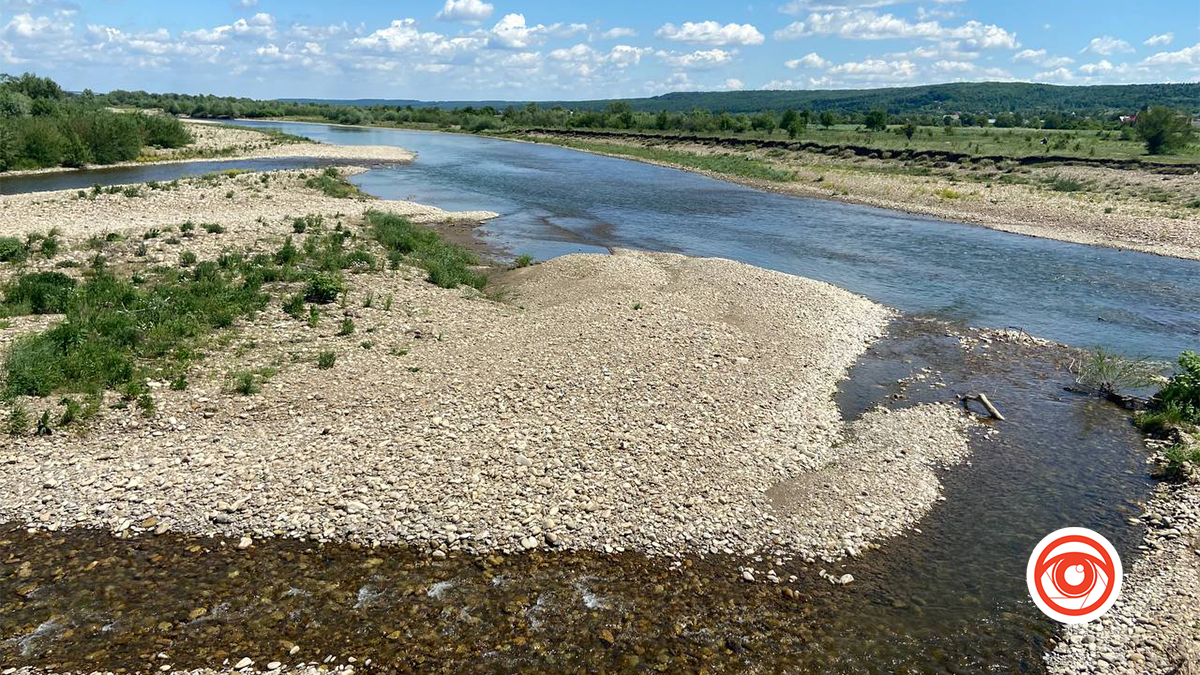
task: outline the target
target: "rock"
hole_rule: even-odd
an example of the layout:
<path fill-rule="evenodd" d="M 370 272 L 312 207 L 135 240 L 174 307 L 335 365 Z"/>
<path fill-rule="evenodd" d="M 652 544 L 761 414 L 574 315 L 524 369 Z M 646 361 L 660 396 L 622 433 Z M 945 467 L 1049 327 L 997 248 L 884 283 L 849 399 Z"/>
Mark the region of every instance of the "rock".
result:
<path fill-rule="evenodd" d="M 599 637 L 600 641 L 606 646 L 612 646 L 615 642 L 615 638 L 612 632 L 607 629 L 605 629 L 600 632 Z"/>
<path fill-rule="evenodd" d="M 242 536 L 236 547 L 240 550 L 245 550 L 251 547 L 253 541 L 251 537 L 247 536 Z"/>
<path fill-rule="evenodd" d="M 853 582 L 855 577 L 848 573 L 843 575 L 838 579 L 838 583 L 842 585 L 847 585 Z"/>
<path fill-rule="evenodd" d="M 282 667 L 282 663 L 278 661 L 272 661 L 267 664 L 267 671 L 274 671 L 279 669 Z"/>
<path fill-rule="evenodd" d="M 742 571 L 742 579 L 747 582 L 754 582 L 755 578 L 752 572 L 748 569 Z"/>
<path fill-rule="evenodd" d="M 239 670 L 247 668 L 255 663 L 250 658 L 244 657 L 235 664 L 234 667 L 235 670 Z"/>

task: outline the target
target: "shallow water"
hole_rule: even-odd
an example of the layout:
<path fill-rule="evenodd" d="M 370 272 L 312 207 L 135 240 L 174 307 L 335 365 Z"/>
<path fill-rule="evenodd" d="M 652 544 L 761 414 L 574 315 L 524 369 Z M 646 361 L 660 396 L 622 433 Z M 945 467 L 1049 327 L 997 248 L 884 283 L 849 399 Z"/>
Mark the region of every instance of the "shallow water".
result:
<path fill-rule="evenodd" d="M 310 158 L 275 158 L 271 159 L 255 159 L 187 162 L 90 169 L 82 171 L 69 171 L 6 177 L 0 173 L 0 194 L 6 195 L 69 189 L 85 189 L 97 184 L 104 186 L 155 181 L 163 182 L 186 176 L 200 175 L 229 170 L 269 171 L 273 170 L 300 169 L 344 163 Z"/>
<path fill-rule="evenodd" d="M 1091 527 L 1111 538 L 1129 566 L 1141 531 L 1125 523 L 1149 492 L 1138 437 L 1123 415 L 1107 404 L 1063 392 L 1062 351 L 1003 343 L 963 353 L 941 323 L 903 320 L 859 362 L 838 398 L 848 418 L 882 401 L 895 408 L 923 401 L 954 401 L 959 393 L 985 391 L 1010 419 L 974 436 L 971 462 L 945 473 L 946 497 L 913 532 L 838 566 L 750 561 L 761 576 L 769 567 L 794 584 L 746 584 L 736 572 L 743 560 L 713 558 L 682 563 L 633 555 L 541 552 L 514 557 L 433 559 L 409 549 L 262 541 L 240 552 L 229 542 L 169 535 L 122 540 L 94 531 L 31 534 L 11 526 L 0 530 L 0 662 L 75 669 L 215 666 L 247 655 L 259 663 L 353 657 L 378 669 L 425 672 L 696 672 L 910 673 L 1042 672 L 1041 655 L 1053 646 L 1056 630 L 1028 601 L 1023 574 L 1028 553 L 1043 534 L 1067 524 Z M 850 586 L 833 586 L 817 576 L 819 568 L 856 577 Z M 939 371 L 909 385 L 896 384 L 925 367 Z M 288 657 L 292 642 L 302 650 Z"/>

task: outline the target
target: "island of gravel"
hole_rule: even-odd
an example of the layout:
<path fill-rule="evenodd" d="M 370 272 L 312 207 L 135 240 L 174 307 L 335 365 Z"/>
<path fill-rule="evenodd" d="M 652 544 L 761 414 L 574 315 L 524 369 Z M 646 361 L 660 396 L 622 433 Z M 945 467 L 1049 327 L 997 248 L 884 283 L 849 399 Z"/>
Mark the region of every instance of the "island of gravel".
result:
<path fill-rule="evenodd" d="M 838 382 L 892 316 L 890 310 L 830 285 L 725 260 L 617 250 L 613 255 L 574 255 L 503 274 L 488 293 L 435 287 L 410 267 L 347 275 L 348 301 L 315 327 L 284 314 L 279 300 L 212 343 L 182 392 L 151 381 L 157 413 L 105 409 L 82 434 L 69 431 L 0 440 L 0 518 L 45 528 L 100 527 L 125 535 L 147 531 L 412 544 L 441 556 L 450 550 L 514 552 L 542 547 L 637 552 L 667 556 L 721 552 L 835 560 L 893 536 L 922 516 L 941 494 L 936 470 L 966 457 L 968 419 L 948 405 L 875 412 L 845 424 L 832 398 Z M 77 275 L 95 254 L 86 244 L 120 235 L 102 251 L 110 267 L 135 269 L 177 264 L 185 248 L 203 262 L 234 248 L 252 254 L 273 251 L 294 231 L 292 216 L 315 215 L 354 229 L 368 210 L 393 212 L 423 223 L 480 222 L 494 213 L 451 213 L 406 202 L 330 197 L 306 186 L 303 171 L 230 173 L 127 191 L 65 191 L 1 197 L 0 237 L 54 226 L 66 242 L 59 257 L 26 263 L 25 269 L 58 269 Z M 257 394 L 230 392 L 228 372 L 261 367 L 274 373 Z M 0 334 L 7 343 L 59 321 L 54 315 L 14 317 Z M 175 234 L 184 220 L 221 224 L 221 230 Z M 334 370 L 318 369 L 315 356 L 327 350 L 338 354 Z M 17 402 L 38 413 L 54 400 L 29 398 Z M 353 336 L 335 329 L 344 317 L 359 325 Z"/>

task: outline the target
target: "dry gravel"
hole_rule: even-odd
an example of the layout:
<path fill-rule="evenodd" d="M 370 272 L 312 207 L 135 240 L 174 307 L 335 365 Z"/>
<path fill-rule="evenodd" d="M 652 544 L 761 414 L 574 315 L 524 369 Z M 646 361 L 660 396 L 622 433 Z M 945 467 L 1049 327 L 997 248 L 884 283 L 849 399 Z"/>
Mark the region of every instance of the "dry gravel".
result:
<path fill-rule="evenodd" d="M 551 546 L 673 555 L 685 552 L 766 552 L 832 560 L 896 533 L 928 509 L 941 491 L 932 469 L 964 457 L 966 419 L 951 407 L 929 406 L 894 413 L 878 412 L 845 426 L 832 399 L 838 379 L 885 326 L 889 310 L 830 285 L 724 260 L 622 251 L 612 256 L 577 255 L 513 272 L 505 282 L 509 303 L 494 302 L 473 291 L 437 289 L 412 270 L 351 276 L 351 303 L 314 329 L 273 307 L 208 347 L 211 354 L 181 393 L 153 382 L 159 413 L 149 420 L 131 411 L 107 411 L 88 434 L 0 440 L 0 519 L 20 519 L 48 529 L 83 524 L 129 534 L 144 529 L 410 543 L 434 549 L 517 550 Z M 267 251 L 291 230 L 282 214 L 394 206 L 380 201 L 302 199 L 284 205 L 295 185 L 266 200 L 249 174 L 230 179 L 239 195 L 217 215 L 226 189 L 189 185 L 146 198 L 77 199 L 41 194 L 37 221 L 44 227 L 61 222 L 69 245 L 94 231 L 137 228 L 166 219 L 216 220 L 231 227 L 225 235 L 199 234 L 184 245 L 207 255 L 235 243 Z M 228 371 L 269 366 L 280 370 L 255 397 L 228 392 Z M 338 353 L 335 370 L 316 369 L 318 351 Z M 342 313 L 359 324 L 355 336 L 337 336 Z M 37 414 L 49 402 L 29 401 Z M 105 255 L 129 255 L 119 246 Z M 155 253 L 171 262 L 170 248 Z"/>

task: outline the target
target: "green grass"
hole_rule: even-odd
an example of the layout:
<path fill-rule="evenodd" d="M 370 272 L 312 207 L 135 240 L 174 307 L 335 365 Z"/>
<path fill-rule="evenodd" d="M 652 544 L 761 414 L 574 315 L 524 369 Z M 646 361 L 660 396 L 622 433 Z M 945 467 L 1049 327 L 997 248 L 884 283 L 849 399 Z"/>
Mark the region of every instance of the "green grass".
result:
<path fill-rule="evenodd" d="M 551 143 L 575 149 L 665 163 L 683 167 L 726 175 L 779 182 L 787 182 L 792 180 L 794 176 L 792 172 L 780 170 L 768 162 L 736 154 L 722 154 L 703 155 L 677 150 L 654 147 L 647 147 L 559 138 L 554 138 Z"/>
<path fill-rule="evenodd" d="M 179 270 L 166 272 L 140 287 L 101 271 L 74 290 L 65 304 L 66 319 L 41 333 L 22 338 L 14 344 L 5 361 L 5 395 L 46 396 L 53 392 L 96 392 L 106 389 L 116 389 L 139 381 L 147 362 L 168 358 L 185 362 L 192 357 L 191 343 L 213 331 L 231 325 L 235 319 L 262 310 L 268 299 L 260 290 L 261 283 L 241 270 L 221 271 L 214 263 L 202 263 L 189 273 Z"/>
<path fill-rule="evenodd" d="M 23 262 L 28 255 L 28 251 L 24 243 L 19 239 L 15 237 L 0 237 L 0 262 Z"/>
<path fill-rule="evenodd" d="M 75 279 L 59 272 L 41 272 L 22 275 L 4 289 L 4 300 L 0 308 L 0 316 L 12 316 L 30 314 L 56 314 L 65 312 L 69 299 L 77 284 Z"/>
<path fill-rule="evenodd" d="M 456 288 L 461 285 L 481 290 L 488 284 L 486 276 L 469 268 L 479 263 L 477 256 L 461 246 L 445 242 L 435 231 L 414 225 L 405 218 L 385 212 L 370 211 L 365 215 L 371 235 L 388 252 L 389 260 L 394 267 L 406 258 L 427 272 L 427 281 L 444 288 Z"/>
<path fill-rule="evenodd" d="M 317 365 L 319 369 L 329 369 L 333 368 L 336 362 L 336 355 L 332 352 L 325 351 L 320 353 L 318 357 Z"/>
<path fill-rule="evenodd" d="M 338 198 L 361 198 L 367 195 L 346 180 L 336 168 L 328 167 L 321 173 L 306 180 L 305 184 L 308 188 L 317 190 L 331 197 Z"/>

